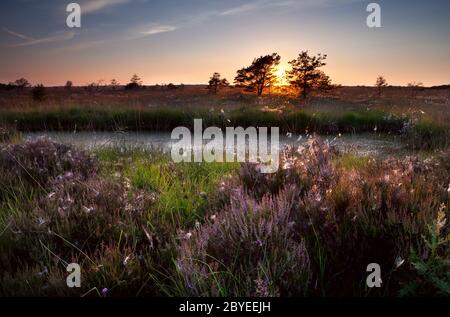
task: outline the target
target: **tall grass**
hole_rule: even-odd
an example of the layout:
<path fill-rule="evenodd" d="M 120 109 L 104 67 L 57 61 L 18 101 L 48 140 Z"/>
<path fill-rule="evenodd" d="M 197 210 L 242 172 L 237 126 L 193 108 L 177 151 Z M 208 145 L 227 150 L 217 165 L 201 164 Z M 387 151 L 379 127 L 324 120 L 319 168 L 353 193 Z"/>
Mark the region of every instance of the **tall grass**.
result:
<path fill-rule="evenodd" d="M 405 119 L 377 111 L 355 111 L 339 113 L 326 113 L 303 110 L 290 111 L 283 113 L 264 112 L 257 108 L 246 108 L 225 112 L 194 109 L 167 108 L 147 110 L 126 109 L 110 110 L 73 108 L 56 110 L 23 112 L 6 112 L 0 113 L 0 120 L 5 124 L 15 125 L 20 131 L 53 130 L 62 131 L 87 130 L 148 130 L 163 131 L 170 130 L 178 126 L 192 127 L 194 118 L 202 118 L 205 126 L 217 126 L 223 128 L 227 126 L 241 126 L 245 127 L 254 126 L 275 126 L 280 127 L 281 131 L 296 133 L 314 132 L 323 134 L 352 132 L 354 133 L 375 131 L 399 134 L 405 124 Z"/>

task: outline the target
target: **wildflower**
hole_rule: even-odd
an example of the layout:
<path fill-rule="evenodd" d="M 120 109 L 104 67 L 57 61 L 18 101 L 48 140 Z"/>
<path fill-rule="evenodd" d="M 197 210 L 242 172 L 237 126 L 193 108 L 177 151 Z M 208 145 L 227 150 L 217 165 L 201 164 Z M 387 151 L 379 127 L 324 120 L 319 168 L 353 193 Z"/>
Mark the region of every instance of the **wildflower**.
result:
<path fill-rule="evenodd" d="M 105 287 L 106 288 L 103 288 L 101 292 L 103 296 L 106 296 L 109 290 L 109 289 Z"/>
<path fill-rule="evenodd" d="M 405 262 L 405 258 L 404 260 L 401 256 L 397 256 L 397 258 L 395 260 L 395 264 L 396 268 L 398 268 Z"/>
<path fill-rule="evenodd" d="M 187 232 L 185 235 L 185 239 L 188 240 L 192 237 L 192 233 L 191 232 Z"/>
<path fill-rule="evenodd" d="M 339 132 L 338 137 L 341 137 L 343 135 L 340 133 Z"/>
<path fill-rule="evenodd" d="M 260 247 L 264 246 L 263 245 L 263 242 L 259 239 L 255 241 L 255 245 L 256 244 Z"/>
<path fill-rule="evenodd" d="M 436 229 L 438 236 L 445 225 L 446 223 L 446 214 L 445 212 L 446 206 L 443 202 L 440 206 L 440 207 L 437 214 L 436 225 Z"/>
<path fill-rule="evenodd" d="M 288 132 L 287 131 L 286 135 L 289 139 L 290 138 L 292 137 L 292 133 Z"/>
<path fill-rule="evenodd" d="M 47 198 L 48 196 L 48 199 L 52 199 L 52 196 L 53 198 L 56 193 L 54 192 L 50 192 L 52 193 L 48 194 Z M 450 183 L 449 185 L 449 191 L 450 189 Z"/>
<path fill-rule="evenodd" d="M 123 265 L 126 266 L 131 258 L 131 255 L 128 256 L 127 255 L 123 261 Z"/>
<path fill-rule="evenodd" d="M 42 272 L 38 272 L 37 274 L 38 276 L 42 276 L 48 274 L 49 272 L 48 273 L 48 268 L 45 266 Z"/>
<path fill-rule="evenodd" d="M 450 183 L 449 183 L 447 191 L 448 192 L 450 193 Z"/>
<path fill-rule="evenodd" d="M 85 213 L 89 213 L 93 211 L 94 209 L 93 207 L 89 207 L 83 206 L 82 208 Z"/>
<path fill-rule="evenodd" d="M 255 295 L 259 297 L 268 297 L 270 296 L 269 287 L 269 283 L 266 281 L 260 278 L 254 281 L 256 285 L 256 290 Z"/>
<path fill-rule="evenodd" d="M 214 221 L 216 219 L 216 215 L 215 214 L 210 216 L 210 220 Z"/>
<path fill-rule="evenodd" d="M 377 126 L 375 126 L 373 131 L 376 132 L 377 132 L 377 128 L 378 130 Z"/>
<path fill-rule="evenodd" d="M 38 221 L 38 225 L 41 226 L 47 222 L 44 218 L 40 217 L 36 220 Z"/>
<path fill-rule="evenodd" d="M 195 224 L 195 228 L 198 229 L 200 228 L 200 222 L 196 221 Z"/>

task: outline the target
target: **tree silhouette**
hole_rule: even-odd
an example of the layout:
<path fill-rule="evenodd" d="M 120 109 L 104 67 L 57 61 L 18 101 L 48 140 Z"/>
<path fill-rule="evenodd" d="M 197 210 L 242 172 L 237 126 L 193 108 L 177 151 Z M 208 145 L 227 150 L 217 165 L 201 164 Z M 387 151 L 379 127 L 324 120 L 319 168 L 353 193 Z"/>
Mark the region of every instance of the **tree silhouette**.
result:
<path fill-rule="evenodd" d="M 31 85 L 28 80 L 24 78 L 19 78 L 21 79 L 18 79 L 12 84 L 16 87 L 20 89 L 23 89 L 31 86 Z"/>
<path fill-rule="evenodd" d="M 218 94 L 217 93 L 220 88 L 228 86 L 229 84 L 226 78 L 221 78 L 221 77 L 220 73 L 216 72 L 211 76 L 213 77 L 210 77 L 208 89 L 214 94 Z"/>
<path fill-rule="evenodd" d="M 34 101 L 40 102 L 44 100 L 45 98 L 46 92 L 45 88 L 43 84 L 39 84 L 32 88 L 32 97 Z"/>
<path fill-rule="evenodd" d="M 117 90 L 115 89 L 119 86 L 119 82 L 115 79 L 112 79 L 110 83 L 113 90 Z"/>
<path fill-rule="evenodd" d="M 260 58 L 255 59 L 251 65 L 245 68 L 238 70 L 234 81 L 236 86 L 244 88 L 245 90 L 253 92 L 256 91 L 258 96 L 262 95 L 264 89 L 269 87 L 273 85 L 276 81 L 276 76 L 274 72 L 275 67 L 280 63 L 280 56 L 276 53 L 272 53 L 274 54 L 258 57 Z"/>
<path fill-rule="evenodd" d="M 378 76 L 376 82 L 375 86 L 378 88 L 378 96 L 381 97 L 382 91 L 383 88 L 387 86 L 388 86 L 386 79 L 382 76 Z"/>
<path fill-rule="evenodd" d="M 70 81 L 67 81 L 65 85 L 65 89 L 70 90 L 71 90 L 72 86 L 73 86 L 73 82 L 69 80 Z"/>
<path fill-rule="evenodd" d="M 331 80 L 324 72 L 318 69 L 326 65 L 325 61 L 327 57 L 327 55 L 318 54 L 317 56 L 310 56 L 307 51 L 302 51 L 297 58 L 289 62 L 293 69 L 287 72 L 287 77 L 291 85 L 299 89 L 303 98 L 306 98 L 309 92 L 314 89 L 326 90 L 331 88 Z"/>
<path fill-rule="evenodd" d="M 137 89 L 141 87 L 142 85 L 142 81 L 140 77 L 138 75 L 134 74 L 130 80 L 130 84 L 129 82 L 125 87 L 127 89 Z"/>
<path fill-rule="evenodd" d="M 421 90 L 419 89 L 423 88 L 423 83 L 419 82 L 412 82 L 407 84 L 408 88 L 410 88 L 411 92 L 411 97 L 414 98 L 415 96 L 416 91 Z"/>

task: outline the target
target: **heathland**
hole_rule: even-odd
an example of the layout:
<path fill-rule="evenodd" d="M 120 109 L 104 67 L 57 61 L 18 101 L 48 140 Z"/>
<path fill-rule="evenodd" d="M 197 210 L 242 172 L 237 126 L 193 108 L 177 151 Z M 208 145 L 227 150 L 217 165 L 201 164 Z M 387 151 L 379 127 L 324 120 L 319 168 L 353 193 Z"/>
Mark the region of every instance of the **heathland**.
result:
<path fill-rule="evenodd" d="M 298 98 L 281 86 L 259 97 L 230 86 L 212 94 L 202 86 L 172 86 L 145 87 L 135 90 L 125 90 L 120 87 L 44 88 L 37 99 L 30 89 L 0 90 L 0 295 L 122 296 L 377 296 L 450 295 L 449 229 L 450 199 L 450 90 L 446 88 L 384 87 L 382 95 L 372 87 L 339 87 L 327 92 Z M 99 148 L 88 150 L 44 139 L 25 140 L 21 135 L 30 131 L 121 131 L 169 131 L 178 126 L 192 127 L 194 118 L 202 118 L 205 126 L 278 126 L 285 133 L 303 134 L 309 140 L 303 146 L 285 148 L 279 172 L 263 175 L 255 164 L 221 163 L 173 163 L 168 155 L 157 150 L 140 150 L 123 148 Z M 320 136 L 369 133 L 376 137 L 397 137 L 408 154 L 378 158 L 337 150 Z M 67 263 L 79 263 L 82 269 L 82 288 L 67 288 Z M 366 266 L 371 263 L 380 264 L 382 284 L 380 288 L 368 288 Z"/>

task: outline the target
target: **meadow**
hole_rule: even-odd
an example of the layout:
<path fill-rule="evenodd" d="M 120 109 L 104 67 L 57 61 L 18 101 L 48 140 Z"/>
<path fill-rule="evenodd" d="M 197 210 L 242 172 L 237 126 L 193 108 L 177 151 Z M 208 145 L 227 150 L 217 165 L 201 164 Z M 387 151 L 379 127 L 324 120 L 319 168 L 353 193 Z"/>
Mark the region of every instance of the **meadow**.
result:
<path fill-rule="evenodd" d="M 304 100 L 280 92 L 258 97 L 230 88 L 212 96 L 201 86 L 187 86 L 172 90 L 162 87 L 153 87 L 132 92 L 124 91 L 49 88 L 44 101 L 33 101 L 26 91 L 1 91 L 0 121 L 3 128 L 0 153 L 0 295 L 8 296 L 291 296 L 450 296 L 450 226 L 450 154 L 448 150 L 450 91 L 445 89 L 423 89 L 414 92 L 407 88 L 387 87 L 382 97 L 377 97 L 374 89 L 366 87 L 342 87 L 326 95 L 317 95 Z M 261 174 L 257 164 L 219 163 L 173 163 L 168 155 L 157 150 L 102 148 L 88 151 L 46 139 L 23 140 L 19 133 L 27 131 L 110 131 L 169 130 L 179 125 L 192 126 L 192 118 L 204 118 L 204 125 L 228 126 L 279 126 L 284 133 L 303 133 L 309 140 L 302 148 L 286 148 L 282 156 L 281 169 L 275 174 Z M 380 159 L 339 151 L 315 134 L 361 133 L 397 134 L 414 154 Z M 79 263 L 82 268 L 82 288 L 67 288 L 67 263 Z M 368 263 L 378 263 L 382 269 L 382 287 L 367 288 Z"/>

